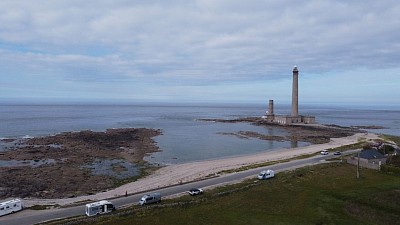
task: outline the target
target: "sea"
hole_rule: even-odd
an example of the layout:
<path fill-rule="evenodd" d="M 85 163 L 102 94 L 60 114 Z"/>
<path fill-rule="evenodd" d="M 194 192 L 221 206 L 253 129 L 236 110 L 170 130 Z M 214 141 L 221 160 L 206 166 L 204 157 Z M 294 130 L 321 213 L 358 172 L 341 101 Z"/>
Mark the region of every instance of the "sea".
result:
<path fill-rule="evenodd" d="M 52 135 L 63 132 L 84 130 L 103 131 L 110 128 L 153 128 L 162 130 L 162 135 L 155 137 L 154 140 L 161 150 L 144 158 L 151 163 L 166 165 L 231 157 L 267 151 L 274 151 L 278 149 L 310 145 L 304 142 L 291 143 L 293 142 L 268 141 L 251 138 L 241 138 L 236 135 L 229 135 L 242 131 L 252 131 L 269 135 L 284 135 L 287 131 L 281 128 L 268 128 L 247 123 L 224 123 L 205 121 L 200 119 L 231 119 L 245 117 L 257 117 L 265 114 L 268 106 L 260 104 L 169 104 L 152 104 L 53 104 L 0 104 L 0 139 L 13 138 L 27 138 Z M 317 122 L 321 124 L 333 124 L 343 126 L 381 126 L 382 129 L 367 130 L 376 133 L 400 136 L 400 109 L 395 107 L 375 107 L 342 105 L 342 106 L 310 104 L 299 107 L 299 114 L 316 116 Z M 275 114 L 290 114 L 290 105 L 275 105 Z M 5 142 L 0 141 L 0 151 L 5 151 L 7 147 Z"/>

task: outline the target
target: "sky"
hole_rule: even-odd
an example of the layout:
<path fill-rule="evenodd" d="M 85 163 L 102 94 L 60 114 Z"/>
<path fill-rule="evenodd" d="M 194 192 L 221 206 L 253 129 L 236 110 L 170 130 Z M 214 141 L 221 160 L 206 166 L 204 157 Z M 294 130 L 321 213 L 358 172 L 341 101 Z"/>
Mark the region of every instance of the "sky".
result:
<path fill-rule="evenodd" d="M 299 70 L 299 103 L 314 103 L 377 104 L 400 105 L 400 2 L 396 0 L 377 1 L 373 0 L 303 0 L 245 0 L 148 0 L 144 1 L 126 0 L 34 0 L 0 0 L 0 101 L 109 102 L 176 102 L 267 103 L 270 98 L 276 103 L 291 103 L 292 69 L 296 64 Z"/>

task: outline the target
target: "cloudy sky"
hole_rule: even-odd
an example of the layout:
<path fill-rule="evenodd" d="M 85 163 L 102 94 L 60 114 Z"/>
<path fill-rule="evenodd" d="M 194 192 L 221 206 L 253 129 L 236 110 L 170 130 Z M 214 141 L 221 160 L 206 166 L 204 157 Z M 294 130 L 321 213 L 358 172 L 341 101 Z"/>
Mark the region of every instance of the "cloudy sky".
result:
<path fill-rule="evenodd" d="M 400 4 L 398 0 L 375 1 L 327 0 L 290 1 L 286 0 L 196 0 L 148 0 L 144 1 L 124 0 L 34 0 L 0 0 L 0 100 L 78 101 L 177 102 L 267 102 L 272 98 L 276 102 L 287 103 L 291 101 L 292 66 L 297 65 L 300 72 L 300 102 L 311 103 L 369 103 L 400 104 Z"/>

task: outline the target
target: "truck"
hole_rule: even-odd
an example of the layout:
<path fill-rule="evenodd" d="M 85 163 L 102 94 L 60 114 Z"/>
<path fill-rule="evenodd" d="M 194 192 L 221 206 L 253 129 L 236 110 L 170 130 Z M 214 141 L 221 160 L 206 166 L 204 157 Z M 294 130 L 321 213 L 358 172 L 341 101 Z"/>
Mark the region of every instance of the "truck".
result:
<path fill-rule="evenodd" d="M 87 204 L 86 205 L 85 212 L 87 216 L 93 216 L 101 214 L 109 213 L 115 210 L 116 210 L 114 205 L 110 202 L 106 200 L 102 200 L 102 201 L 95 202 Z"/>
<path fill-rule="evenodd" d="M 152 194 L 147 194 L 143 196 L 142 197 L 139 201 L 139 204 L 142 205 L 154 203 L 157 203 L 161 201 L 161 194 L 159 193 L 150 193 Z"/>
<path fill-rule="evenodd" d="M 23 205 L 21 200 L 19 199 L 11 199 L 13 200 L 3 201 L 5 202 L 0 202 L 0 216 L 6 215 L 12 213 L 17 212 L 23 209 Z"/>

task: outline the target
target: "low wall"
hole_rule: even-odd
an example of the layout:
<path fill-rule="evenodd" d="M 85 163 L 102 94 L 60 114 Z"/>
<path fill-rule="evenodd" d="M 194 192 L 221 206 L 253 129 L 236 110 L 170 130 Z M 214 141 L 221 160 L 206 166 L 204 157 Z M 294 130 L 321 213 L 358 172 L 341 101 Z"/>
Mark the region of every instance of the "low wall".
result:
<path fill-rule="evenodd" d="M 360 159 L 360 167 L 367 168 L 371 169 L 380 170 L 380 167 L 379 162 L 368 162 L 368 160 L 362 159 Z M 349 164 L 357 165 L 358 163 L 358 159 L 355 157 L 351 157 L 346 159 Z M 382 165 L 386 163 L 382 161 L 381 162 Z"/>

